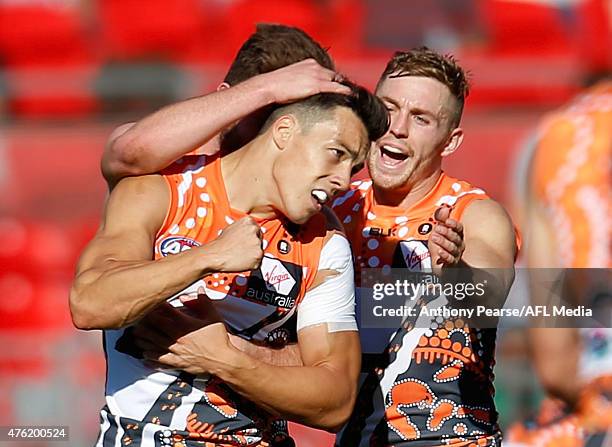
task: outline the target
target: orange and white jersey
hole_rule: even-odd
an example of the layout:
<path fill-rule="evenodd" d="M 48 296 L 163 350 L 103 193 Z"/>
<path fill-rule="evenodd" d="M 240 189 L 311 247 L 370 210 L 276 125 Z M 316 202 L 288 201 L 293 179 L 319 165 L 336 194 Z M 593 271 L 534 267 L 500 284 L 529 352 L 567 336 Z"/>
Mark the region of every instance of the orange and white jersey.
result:
<path fill-rule="evenodd" d="M 539 129 L 536 148 L 531 161 L 530 183 L 533 197 L 544 209 L 556 230 L 554 235 L 561 268 L 612 268 L 612 185 L 610 176 L 612 157 L 612 82 L 606 82 L 588 90 L 569 106 L 548 117 Z"/>
<path fill-rule="evenodd" d="M 612 268 L 612 192 L 611 183 L 612 149 L 612 80 L 596 85 L 582 94 L 566 107 L 550 115 L 539 128 L 534 152 L 531 158 L 530 185 L 533 199 L 541 206 L 555 231 L 553 235 L 560 268 Z M 583 346 L 579 368 L 580 379 L 586 383 L 599 377 L 612 376 L 612 329 L 608 328 L 581 329 Z M 610 289 L 593 292 L 587 304 L 595 305 Z"/>
<path fill-rule="evenodd" d="M 258 270 L 239 273 L 214 273 L 199 280 L 168 300 L 177 307 L 181 306 L 178 296 L 194 292 L 203 287 L 232 334 L 276 348 L 295 341 L 300 328 L 326 322 L 331 331 L 355 330 L 353 270 L 349 243 L 343 235 L 329 232 L 325 215 L 319 214 L 301 226 L 277 218 L 257 221 L 263 234 L 264 257 Z M 286 439 L 286 422 L 275 419 L 251 402 L 247 401 L 218 379 L 196 376 L 173 370 L 154 370 L 142 362 L 131 343 L 131 333 L 129 329 L 105 331 L 105 345 L 108 365 L 105 408 L 101 411 L 102 431 L 97 445 L 106 447 L 123 445 L 142 446 L 184 445 L 263 446 Z M 220 157 L 187 157 L 163 173 L 171 195 L 168 212 L 155 240 L 155 259 L 175 255 L 215 239 L 230 224 L 246 215 L 230 207 L 220 169 Z M 341 273 L 312 288 L 318 269 L 332 269 Z"/>
<path fill-rule="evenodd" d="M 360 388 L 355 409 L 347 425 L 337 438 L 335 445 L 345 447 L 388 446 L 433 446 L 453 444 L 457 446 L 480 445 L 484 446 L 499 445 L 500 437 L 493 397 L 493 370 L 496 329 L 475 329 L 459 318 L 433 316 L 428 319 L 419 318 L 419 324 L 407 321 L 398 329 L 359 328 L 363 354 Z M 452 206 L 451 217 L 459 221 L 467 206 L 474 201 L 489 198 L 483 190 L 444 174 L 426 196 L 408 209 L 378 205 L 375 200 L 371 180 L 355 182 L 350 191 L 337 199 L 332 207 L 344 225 L 353 250 L 356 266 L 357 286 L 361 283 L 361 271 L 368 268 L 387 270 L 394 268 L 426 272 L 432 267 L 427 241 L 435 223 L 434 212 L 442 205 Z M 358 320 L 360 316 L 359 292 L 356 305 Z"/>

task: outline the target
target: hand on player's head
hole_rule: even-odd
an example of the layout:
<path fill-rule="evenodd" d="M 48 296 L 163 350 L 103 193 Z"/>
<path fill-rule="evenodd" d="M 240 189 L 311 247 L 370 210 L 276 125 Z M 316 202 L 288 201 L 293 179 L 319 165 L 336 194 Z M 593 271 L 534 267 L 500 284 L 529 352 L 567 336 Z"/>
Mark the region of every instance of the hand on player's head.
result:
<path fill-rule="evenodd" d="M 330 93 L 351 94 L 351 88 L 342 84 L 343 76 L 336 72 L 320 65 L 313 59 L 307 59 L 259 76 L 264 83 L 264 87 L 270 89 L 273 96 L 273 102 L 280 104 L 288 103 L 320 93 L 328 92 Z"/>

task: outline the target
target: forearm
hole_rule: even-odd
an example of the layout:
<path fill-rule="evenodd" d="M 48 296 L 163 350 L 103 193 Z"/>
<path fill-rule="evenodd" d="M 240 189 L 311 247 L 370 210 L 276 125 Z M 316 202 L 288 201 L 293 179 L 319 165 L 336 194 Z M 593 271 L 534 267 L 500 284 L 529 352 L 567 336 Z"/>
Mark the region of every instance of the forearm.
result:
<path fill-rule="evenodd" d="M 216 374 L 237 392 L 273 414 L 313 427 L 333 431 L 337 430 L 347 419 L 352 409 L 356 393 L 356 382 L 350 379 L 345 371 L 326 365 L 291 367 L 293 366 L 275 366 L 267 364 L 255 358 L 240 352 L 234 354 L 233 359 L 220 367 Z"/>
<path fill-rule="evenodd" d="M 575 405 L 579 395 L 581 384 L 578 378 L 577 366 L 579 362 L 580 343 L 577 328 L 532 328 L 529 332 L 529 336 L 534 364 L 540 380 L 546 392 L 552 396 L 562 399 L 571 406 Z"/>
<path fill-rule="evenodd" d="M 502 268 L 487 268 L 482 266 L 472 265 L 462 259 L 456 266 L 443 267 L 440 279 L 443 284 L 452 284 L 454 289 L 465 295 L 466 299 L 459 298 L 456 304 L 459 307 L 466 307 L 473 308 L 477 306 L 484 306 L 492 308 L 501 308 L 507 297 L 514 280 L 515 272 L 514 267 L 510 266 Z"/>
<path fill-rule="evenodd" d="M 72 287 L 70 297 L 70 305 L 74 323 L 79 329 L 109 329 L 125 327 L 135 322 L 164 300 L 180 291 L 212 271 L 214 262 L 211 256 L 203 255 L 197 248 L 186 252 L 154 261 L 127 261 L 109 260 L 101 267 L 88 270 L 78 275 Z"/>
<path fill-rule="evenodd" d="M 167 106 L 141 120 L 118 137 L 107 147 L 103 164 L 108 172 L 119 168 L 132 175 L 156 172 L 183 155 L 201 146 L 230 125 L 258 109 L 271 103 L 273 99 L 265 85 L 259 79 L 252 79 L 230 88 L 187 100 Z"/>
<path fill-rule="evenodd" d="M 244 353 L 261 361 L 268 364 L 278 366 L 302 366 L 303 364 L 299 348 L 297 344 L 289 344 L 281 348 L 273 348 L 255 344 L 237 336 L 230 335 L 230 340 L 233 346 Z"/>

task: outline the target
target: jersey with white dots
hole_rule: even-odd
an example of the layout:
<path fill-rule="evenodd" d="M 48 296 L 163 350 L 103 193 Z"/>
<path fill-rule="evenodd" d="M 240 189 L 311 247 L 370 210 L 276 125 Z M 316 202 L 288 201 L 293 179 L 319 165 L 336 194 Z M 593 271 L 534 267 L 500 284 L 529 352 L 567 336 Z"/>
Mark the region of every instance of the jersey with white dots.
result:
<path fill-rule="evenodd" d="M 105 331 L 105 349 L 107 357 L 106 405 L 101 412 L 101 432 L 97 446 L 250 446 L 291 445 L 286 422 L 272 417 L 265 411 L 240 396 L 217 378 L 197 376 L 174 370 L 156 370 L 141 361 L 142 357 L 131 341 L 131 328 Z M 257 221 L 263 234 L 264 257 L 258 269 L 237 274 L 215 273 L 203 278 L 167 301 L 180 308 L 179 295 L 194 294 L 202 287 L 224 320 L 231 333 L 265 345 L 279 347 L 296 340 L 296 308 L 314 281 L 326 235 L 326 218 L 320 213 L 301 227 L 279 219 Z M 215 239 L 231 223 L 246 215 L 229 207 L 218 156 L 206 159 L 199 157 L 186 157 L 163 173 L 171 195 L 170 206 L 154 245 L 156 259 L 177 254 Z"/>
<path fill-rule="evenodd" d="M 351 418 L 336 440 L 336 445 L 344 447 L 392 446 L 488 446 L 499 445 L 501 440 L 493 398 L 493 376 L 494 350 L 496 333 L 494 329 L 476 330 L 458 318 L 431 317 L 424 325 L 421 316 L 417 325 L 415 319 L 407 318 L 400 328 L 388 330 L 360 327 L 363 356 L 359 395 Z M 451 218 L 459 220 L 467 206 L 474 201 L 489 198 L 483 190 L 443 174 L 426 196 L 408 209 L 380 205 L 375 203 L 371 180 L 355 182 L 347 193 L 335 200 L 332 207 L 342 222 L 352 247 L 355 260 L 356 283 L 359 288 L 364 269 L 377 268 L 388 271 L 392 268 L 421 272 L 432 268 L 427 241 L 435 223 L 434 212 L 441 206 L 451 206 Z M 357 298 L 357 315 L 360 316 L 360 302 Z"/>

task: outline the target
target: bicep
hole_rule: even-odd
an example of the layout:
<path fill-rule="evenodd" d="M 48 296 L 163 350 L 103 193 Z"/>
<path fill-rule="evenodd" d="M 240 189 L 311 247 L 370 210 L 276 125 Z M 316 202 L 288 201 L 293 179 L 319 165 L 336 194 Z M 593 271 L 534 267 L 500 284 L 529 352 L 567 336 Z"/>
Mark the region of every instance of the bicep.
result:
<path fill-rule="evenodd" d="M 321 253 L 318 272 L 315 278 L 313 287 L 307 291 L 297 310 L 297 331 L 307 327 L 324 324 L 329 332 L 346 331 L 357 331 L 357 325 L 355 319 L 355 299 L 354 276 L 352 258 L 348 242 L 343 235 L 335 233 L 329 239 L 324 246 Z"/>
<path fill-rule="evenodd" d="M 298 332 L 298 343 L 303 363 L 306 366 L 325 366 L 339 373 L 346 374 L 352 380 L 356 380 L 358 376 L 360 368 L 360 359 L 361 353 L 358 333 L 354 331 L 329 332 L 325 324 L 305 328 Z"/>
<path fill-rule="evenodd" d="M 158 176 L 146 176 L 142 177 L 123 179 L 112 192 L 108 199 L 100 227 L 94 238 L 84 250 L 77 266 L 77 276 L 92 269 L 100 268 L 106 263 L 114 261 L 139 261 L 152 259 L 154 238 L 164 219 L 169 199 L 167 189 L 162 178 Z"/>
<path fill-rule="evenodd" d="M 517 251 L 516 234 L 511 219 L 501 205 L 492 200 L 478 200 L 468 206 L 461 220 L 464 226 L 465 244 L 465 251 L 462 259 L 472 267 L 485 268 L 512 268 Z"/>
<path fill-rule="evenodd" d="M 309 290 L 298 308 L 298 342 L 304 366 L 326 366 L 339 373 L 346 374 L 352 380 L 357 378 L 360 365 L 360 348 L 355 315 L 355 295 L 353 266 L 349 243 L 343 235 L 334 232 L 328 240 L 322 250 L 318 277 L 315 281 L 316 286 Z"/>

